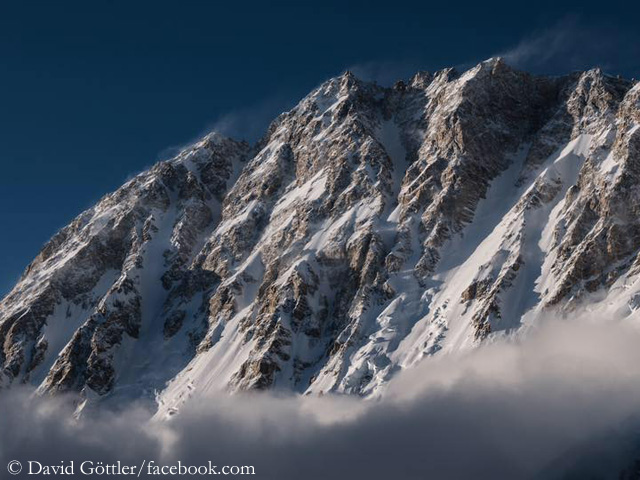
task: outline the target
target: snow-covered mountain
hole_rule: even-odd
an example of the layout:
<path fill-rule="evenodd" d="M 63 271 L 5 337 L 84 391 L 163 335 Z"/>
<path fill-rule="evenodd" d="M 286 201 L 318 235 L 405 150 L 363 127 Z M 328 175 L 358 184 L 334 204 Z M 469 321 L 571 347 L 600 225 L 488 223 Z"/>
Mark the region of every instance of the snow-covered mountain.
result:
<path fill-rule="evenodd" d="M 255 146 L 214 133 L 126 183 L 55 235 L 26 270 L 16 287 L 0 302 L 0 386 L 29 382 L 44 392 L 76 391 L 86 398 L 158 398 L 163 412 L 170 413 L 191 396 L 206 391 L 274 388 L 312 394 L 338 392 L 365 395 L 378 393 L 393 374 L 425 357 L 467 348 L 532 322 L 540 311 L 570 312 L 583 303 L 634 316 L 640 300 L 640 84 L 606 75 L 597 69 L 551 78 L 516 71 L 499 59 L 490 59 L 461 74 L 450 68 L 433 74 L 422 72 L 389 88 L 361 81 L 348 72 L 321 85 L 290 111 L 279 116 Z"/>

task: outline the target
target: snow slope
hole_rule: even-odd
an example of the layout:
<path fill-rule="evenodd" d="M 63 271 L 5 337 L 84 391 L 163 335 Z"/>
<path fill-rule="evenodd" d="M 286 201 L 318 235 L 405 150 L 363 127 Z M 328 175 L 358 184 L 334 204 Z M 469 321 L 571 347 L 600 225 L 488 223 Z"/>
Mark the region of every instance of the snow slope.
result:
<path fill-rule="evenodd" d="M 161 416 L 174 414 L 187 399 L 208 392 L 253 389 L 279 389 L 306 394 L 337 393 L 378 396 L 393 375 L 430 355 L 444 356 L 523 329 L 549 308 L 561 316 L 586 306 L 636 317 L 640 266 L 640 161 L 640 91 L 633 83 L 593 70 L 555 78 L 537 77 L 510 68 L 500 59 L 489 59 L 461 74 L 450 68 L 433 74 L 422 72 L 390 89 L 361 81 L 348 72 L 321 85 L 290 111 L 278 116 L 258 143 L 251 145 L 213 134 L 133 179 L 59 232 L 43 249 L 11 293 L 0 303 L 1 385 L 28 381 L 44 392 L 72 391 L 90 403 L 144 399 L 159 402 Z"/>

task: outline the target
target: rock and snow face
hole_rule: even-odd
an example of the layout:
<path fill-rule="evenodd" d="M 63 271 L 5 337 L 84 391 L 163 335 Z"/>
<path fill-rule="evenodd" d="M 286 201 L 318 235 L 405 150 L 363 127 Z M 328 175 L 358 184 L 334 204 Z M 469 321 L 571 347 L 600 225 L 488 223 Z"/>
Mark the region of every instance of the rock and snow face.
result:
<path fill-rule="evenodd" d="M 152 398 L 158 390 L 162 410 L 169 413 L 194 393 L 203 391 L 276 388 L 315 394 L 338 392 L 365 395 L 377 393 L 394 372 L 430 355 L 470 347 L 488 337 L 518 329 L 543 309 L 568 311 L 587 299 L 605 298 L 626 315 L 634 315 L 640 295 L 640 159 L 640 86 L 593 70 L 556 78 L 537 77 L 514 70 L 493 58 L 461 74 L 449 69 L 432 74 L 422 72 L 390 89 L 361 81 L 349 73 L 328 81 L 272 123 L 262 140 L 253 146 L 214 134 L 135 178 L 82 214 L 47 244 L 0 306 L 1 385 L 30 382 L 44 392 L 75 391 L 92 398 Z"/>

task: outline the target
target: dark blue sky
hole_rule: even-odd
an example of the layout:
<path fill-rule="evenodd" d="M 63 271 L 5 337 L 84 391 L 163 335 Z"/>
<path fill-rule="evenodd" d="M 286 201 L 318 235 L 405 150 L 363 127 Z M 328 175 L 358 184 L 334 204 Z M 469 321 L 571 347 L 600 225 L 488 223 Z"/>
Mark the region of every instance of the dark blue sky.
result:
<path fill-rule="evenodd" d="M 217 125 L 234 134 L 251 138 L 276 114 L 289 107 L 321 81 L 351 67 L 357 74 L 384 82 L 410 74 L 414 70 L 466 65 L 502 52 L 520 67 L 539 72 L 558 73 L 599 64 L 614 73 L 638 77 L 640 59 L 638 23 L 640 7 L 629 2 L 526 2 L 373 1 L 207 2 L 158 0 L 154 2 L 5 2 L 0 9 L 0 146 L 0 226 L 0 294 L 7 290 L 49 237 L 104 194 L 118 187 L 126 178 Z"/>

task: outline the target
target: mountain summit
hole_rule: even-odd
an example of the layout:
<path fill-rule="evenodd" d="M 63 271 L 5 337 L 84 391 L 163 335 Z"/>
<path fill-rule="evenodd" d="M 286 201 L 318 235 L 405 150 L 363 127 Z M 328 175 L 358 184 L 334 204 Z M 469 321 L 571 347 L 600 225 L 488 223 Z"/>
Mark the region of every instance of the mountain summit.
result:
<path fill-rule="evenodd" d="M 557 77 L 536 76 L 514 70 L 499 59 L 490 59 L 461 74 L 450 68 L 434 73 L 422 72 L 389 88 L 362 81 L 349 72 L 327 81 L 304 98 L 294 109 L 279 116 L 255 146 L 214 133 L 134 178 L 75 219 L 48 242 L 0 305 L 0 386 L 28 382 L 43 392 L 73 391 L 88 399 L 155 399 L 168 415 L 191 396 L 205 391 L 277 388 L 311 394 L 335 392 L 365 395 L 377 394 L 396 371 L 412 366 L 423 357 L 471 347 L 492 336 L 516 331 L 545 310 L 565 314 L 584 304 L 609 307 L 634 316 L 640 300 L 640 85 L 594 70 Z"/>

